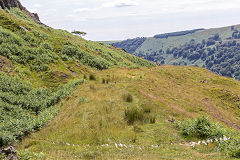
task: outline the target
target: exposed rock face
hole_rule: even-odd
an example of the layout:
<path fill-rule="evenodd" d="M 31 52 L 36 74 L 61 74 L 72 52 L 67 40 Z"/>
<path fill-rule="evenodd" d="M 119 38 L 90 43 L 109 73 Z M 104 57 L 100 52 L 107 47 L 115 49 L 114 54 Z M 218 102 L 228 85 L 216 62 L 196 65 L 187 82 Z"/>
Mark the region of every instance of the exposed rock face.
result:
<path fill-rule="evenodd" d="M 40 24 L 45 25 L 42 23 L 41 22 L 37 13 L 32 13 L 28 11 L 25 7 L 23 7 L 19 0 L 0 0 L 0 8 L 5 9 L 9 9 L 13 7 L 16 7 L 23 11 L 24 13 L 28 15 L 31 19 Z"/>
<path fill-rule="evenodd" d="M 0 151 L 0 158 L 2 154 L 3 155 L 7 157 L 4 159 L 11 160 L 18 160 L 17 155 L 17 153 L 15 149 L 11 146 L 10 147 L 4 148 L 4 149 Z"/>
<path fill-rule="evenodd" d="M 12 7 L 17 7 L 21 9 L 22 11 L 24 8 L 18 0 L 0 0 L 0 4 L 1 8 L 6 9 L 6 8 L 10 9 Z"/>

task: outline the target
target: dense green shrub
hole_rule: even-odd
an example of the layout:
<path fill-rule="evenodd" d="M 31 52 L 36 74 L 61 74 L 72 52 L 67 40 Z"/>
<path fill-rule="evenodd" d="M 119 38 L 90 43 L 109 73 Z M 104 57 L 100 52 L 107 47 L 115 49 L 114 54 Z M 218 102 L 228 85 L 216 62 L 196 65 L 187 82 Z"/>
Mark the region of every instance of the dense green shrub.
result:
<path fill-rule="evenodd" d="M 41 33 L 28 33 L 22 34 L 24 33 L 19 32 L 19 35 L 18 35 L 0 27 L 0 55 L 5 56 L 15 62 L 25 65 L 30 65 L 33 70 L 40 71 L 46 71 L 48 68 L 47 64 L 52 63 L 58 60 L 58 55 L 54 54 L 53 50 L 51 46 L 48 42 L 44 41 L 47 39 L 45 34 Z M 38 37 L 38 41 L 34 40 Z"/>
<path fill-rule="evenodd" d="M 182 134 L 185 136 L 203 138 L 208 138 L 223 137 L 224 133 L 226 133 L 225 129 L 217 123 L 212 123 L 208 118 L 204 117 L 197 117 L 197 118 L 193 120 L 189 120 L 184 122 L 180 122 L 178 125 L 178 127 L 182 130 Z"/>

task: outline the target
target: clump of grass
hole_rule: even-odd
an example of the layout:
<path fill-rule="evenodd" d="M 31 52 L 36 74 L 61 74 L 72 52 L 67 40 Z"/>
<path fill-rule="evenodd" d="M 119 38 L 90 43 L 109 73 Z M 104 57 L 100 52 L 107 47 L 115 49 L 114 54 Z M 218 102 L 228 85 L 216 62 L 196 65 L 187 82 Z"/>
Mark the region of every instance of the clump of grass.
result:
<path fill-rule="evenodd" d="M 124 101 L 129 102 L 127 103 L 132 103 L 133 101 L 133 97 L 129 92 L 128 94 L 124 94 L 123 97 Z"/>
<path fill-rule="evenodd" d="M 78 103 L 82 103 L 87 101 L 86 97 L 80 97 L 78 101 Z"/>
<path fill-rule="evenodd" d="M 103 77 L 102 82 L 104 85 L 106 82 L 106 81 Z"/>
<path fill-rule="evenodd" d="M 127 121 L 128 125 L 132 125 L 136 122 L 144 123 L 148 123 L 152 124 L 156 122 L 156 116 L 152 114 L 150 114 L 151 110 L 150 112 L 145 112 L 143 108 L 141 108 L 134 106 L 130 106 L 132 107 L 127 107 L 125 110 L 125 118 Z"/>
<path fill-rule="evenodd" d="M 91 74 L 89 76 L 89 80 L 95 81 L 96 79 L 95 75 Z"/>
<path fill-rule="evenodd" d="M 129 108 L 125 109 L 125 119 L 126 119 L 128 124 L 131 125 L 135 123 L 133 122 L 139 121 L 143 121 L 144 117 L 144 112 L 140 109 L 136 107 L 127 107 Z"/>
<path fill-rule="evenodd" d="M 149 119 L 149 123 L 152 124 L 156 123 L 156 116 L 154 115 L 150 115 Z"/>

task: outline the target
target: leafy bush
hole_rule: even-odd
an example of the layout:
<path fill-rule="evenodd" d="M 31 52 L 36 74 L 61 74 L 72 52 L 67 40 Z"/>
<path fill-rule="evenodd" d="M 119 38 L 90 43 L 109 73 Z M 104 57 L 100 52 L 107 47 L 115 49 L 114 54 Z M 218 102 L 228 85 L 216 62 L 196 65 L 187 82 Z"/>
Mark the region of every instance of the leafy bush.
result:
<path fill-rule="evenodd" d="M 186 136 L 202 138 L 208 138 L 223 137 L 224 133 L 226 133 L 225 129 L 217 123 L 212 123 L 208 118 L 204 117 L 197 117 L 197 118 L 193 120 L 189 120 L 184 122 L 180 122 L 178 125 L 178 127 L 182 130 L 182 134 Z"/>

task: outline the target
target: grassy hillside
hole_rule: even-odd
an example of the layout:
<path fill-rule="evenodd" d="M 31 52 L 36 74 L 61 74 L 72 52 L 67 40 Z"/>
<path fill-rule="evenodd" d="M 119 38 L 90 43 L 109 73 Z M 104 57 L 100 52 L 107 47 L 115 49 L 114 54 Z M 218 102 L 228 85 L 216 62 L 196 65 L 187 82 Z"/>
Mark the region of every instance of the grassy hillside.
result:
<path fill-rule="evenodd" d="M 221 75 L 226 76 L 232 77 L 239 80 L 240 79 L 239 66 L 239 61 L 238 57 L 240 56 L 238 51 L 239 41 L 239 33 L 240 25 L 233 26 L 203 30 L 198 30 L 186 31 L 170 33 L 163 34 L 148 38 L 136 38 L 114 43 L 112 45 L 119 48 L 122 48 L 131 53 L 135 55 L 160 64 L 187 65 L 194 65 L 206 68 L 212 71 Z"/>
<path fill-rule="evenodd" d="M 24 153 L 41 153 L 40 155 L 49 159 L 159 159 L 225 159 L 231 156 L 228 152 L 221 152 L 218 143 L 189 147 L 189 142 L 193 141 L 197 142 L 206 138 L 182 136 L 181 130 L 176 128 L 176 122 L 185 120 L 204 115 L 209 117 L 211 121 L 218 122 L 226 128 L 232 128 L 234 131 L 225 130 L 224 134 L 229 135 L 233 132 L 237 135 L 240 124 L 239 117 L 239 105 L 240 83 L 232 79 L 218 76 L 204 69 L 193 67 L 185 67 L 163 66 L 150 69 L 112 69 L 104 71 L 96 71 L 94 74 L 96 80 L 89 81 L 78 87 L 74 94 L 59 104 L 61 108 L 59 113 L 55 120 L 38 132 L 31 135 L 18 145 L 18 149 Z"/>
<path fill-rule="evenodd" d="M 102 70 L 112 68 L 119 68 L 123 67 L 127 68 L 150 67 L 155 65 L 142 59 L 136 57 L 120 49 L 116 49 L 108 45 L 85 40 L 66 31 L 53 29 L 44 25 L 38 24 L 25 14 L 18 8 L 5 9 L 7 10 L 0 9 L 0 80 L 1 84 L 0 89 L 0 147 L 8 145 L 21 139 L 32 132 L 39 130 L 42 126 L 49 122 L 57 113 L 59 108 L 55 106 L 65 97 L 72 93 L 77 85 L 84 83 L 84 79 L 97 70 Z"/>
<path fill-rule="evenodd" d="M 105 44 L 85 40 L 66 31 L 54 29 L 37 23 L 23 13 L 17 7 L 0 11 L 0 147 L 11 145 L 16 145 L 20 159 L 138 159 L 222 159 L 231 157 L 240 157 L 239 138 L 240 123 L 239 118 L 239 107 L 240 83 L 232 79 L 218 76 L 207 70 L 195 67 L 183 67 L 165 66 L 157 67 L 151 63 L 128 53 L 123 50 Z M 192 141 L 207 140 L 217 138 L 219 142 L 215 140 L 207 145 L 192 146 Z M 205 115 L 193 121 L 194 117 Z M 223 141 L 219 139 L 228 138 Z"/>

